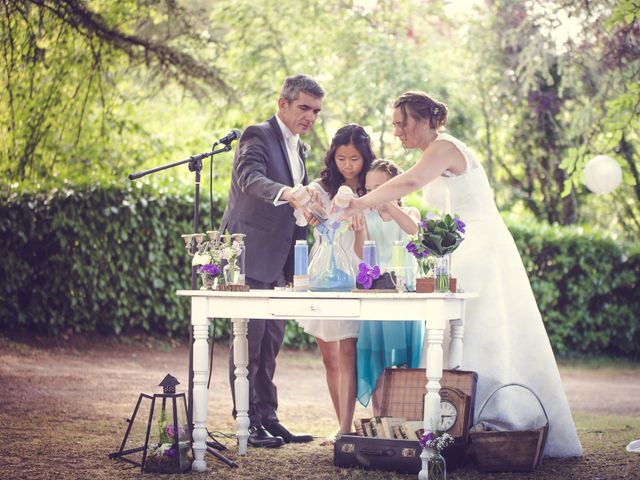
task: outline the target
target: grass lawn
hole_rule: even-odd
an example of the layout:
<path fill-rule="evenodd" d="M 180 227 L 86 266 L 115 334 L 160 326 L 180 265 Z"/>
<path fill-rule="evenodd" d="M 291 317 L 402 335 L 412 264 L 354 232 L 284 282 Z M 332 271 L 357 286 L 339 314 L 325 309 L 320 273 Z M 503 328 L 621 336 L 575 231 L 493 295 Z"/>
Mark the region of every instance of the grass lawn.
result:
<path fill-rule="evenodd" d="M 186 389 L 187 347 L 141 339 L 126 344 L 96 337 L 49 340 L 15 340 L 0 336 L 0 420 L 5 432 L 0 459 L 0 477 L 10 479 L 112 479 L 151 478 L 124 462 L 108 459 L 108 453 L 118 449 L 139 394 L 153 392 L 166 373 L 173 373 Z M 585 455 L 578 459 L 545 459 L 539 469 L 530 473 L 479 473 L 473 465 L 449 472 L 449 479 L 611 479 L 640 479 L 640 454 L 627 453 L 624 448 L 631 440 L 640 439 L 640 363 L 608 359 L 561 361 L 560 369 Z M 209 397 L 209 429 L 230 449 L 225 454 L 239 464 L 239 468 L 231 469 L 210 455 L 206 456 L 209 471 L 203 474 L 186 474 L 180 478 L 217 479 L 414 479 L 418 476 L 333 467 L 333 447 L 321 445 L 321 438 L 309 444 L 289 445 L 273 450 L 250 449 L 247 456 L 239 457 L 234 438 L 227 438 L 235 429 L 230 415 L 231 403 L 226 370 L 226 348 L 216 344 L 214 351 L 214 369 Z M 324 371 L 317 353 L 285 351 L 281 354 L 276 379 L 279 391 L 281 422 L 293 431 L 325 437 L 334 432 L 337 426 L 324 380 Z M 355 416 L 371 416 L 370 411 L 358 405 Z"/>

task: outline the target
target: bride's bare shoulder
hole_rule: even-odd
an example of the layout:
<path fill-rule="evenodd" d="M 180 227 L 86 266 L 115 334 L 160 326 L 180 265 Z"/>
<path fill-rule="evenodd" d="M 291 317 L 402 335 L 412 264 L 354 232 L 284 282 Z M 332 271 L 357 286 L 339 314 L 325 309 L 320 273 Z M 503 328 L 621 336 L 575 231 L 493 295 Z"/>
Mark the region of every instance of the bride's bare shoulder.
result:
<path fill-rule="evenodd" d="M 428 147 L 431 155 L 447 159 L 447 170 L 456 175 L 461 174 L 466 170 L 466 162 L 463 154 L 455 143 L 450 139 L 446 138 L 439 138 Z"/>

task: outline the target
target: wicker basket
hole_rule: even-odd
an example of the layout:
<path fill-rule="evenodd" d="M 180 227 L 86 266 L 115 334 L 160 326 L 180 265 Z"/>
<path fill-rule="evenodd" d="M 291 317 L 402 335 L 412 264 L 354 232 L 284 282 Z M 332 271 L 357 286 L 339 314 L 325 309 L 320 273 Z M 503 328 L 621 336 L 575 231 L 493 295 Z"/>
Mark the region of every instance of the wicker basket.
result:
<path fill-rule="evenodd" d="M 516 383 L 511 383 L 500 386 L 489 395 L 480 408 L 478 416 L 478 422 L 485 407 L 496 392 L 505 387 L 517 386 L 528 390 L 538 401 L 546 419 L 546 424 L 539 428 L 531 430 L 513 431 L 483 431 L 470 433 L 471 441 L 476 456 L 478 469 L 483 472 L 506 471 L 530 471 L 539 466 L 542 461 L 544 449 L 548 435 L 549 427 L 549 419 L 546 411 L 538 396 L 529 388 L 524 385 Z"/>

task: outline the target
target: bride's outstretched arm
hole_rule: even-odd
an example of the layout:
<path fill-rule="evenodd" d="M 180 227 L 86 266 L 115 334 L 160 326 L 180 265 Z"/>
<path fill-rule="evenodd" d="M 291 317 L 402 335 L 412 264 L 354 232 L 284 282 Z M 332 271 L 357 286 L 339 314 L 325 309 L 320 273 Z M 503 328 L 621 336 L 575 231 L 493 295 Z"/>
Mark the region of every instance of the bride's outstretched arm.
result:
<path fill-rule="evenodd" d="M 460 162 L 464 163 L 464 159 L 457 149 L 448 141 L 439 141 L 433 143 L 426 148 L 417 163 L 405 172 L 391 179 L 366 195 L 352 200 L 349 208 L 345 213 L 345 217 L 352 215 L 356 211 L 360 211 L 404 196 L 421 188 L 440 176 L 444 171 L 453 167 L 458 167 Z"/>

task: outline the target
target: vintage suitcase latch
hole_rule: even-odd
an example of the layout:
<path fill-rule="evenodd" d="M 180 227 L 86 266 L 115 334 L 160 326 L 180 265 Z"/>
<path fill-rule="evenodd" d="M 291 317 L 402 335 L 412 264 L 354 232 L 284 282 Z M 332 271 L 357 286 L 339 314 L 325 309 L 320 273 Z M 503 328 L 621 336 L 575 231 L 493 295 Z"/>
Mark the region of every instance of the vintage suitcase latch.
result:
<path fill-rule="evenodd" d="M 402 448 L 402 449 L 401 453 L 402 457 L 415 457 L 416 455 L 416 449 L 414 448 Z"/>
<path fill-rule="evenodd" d="M 351 454 L 354 452 L 355 448 L 355 444 L 351 443 L 346 443 L 342 445 L 341 450 L 344 453 Z"/>

